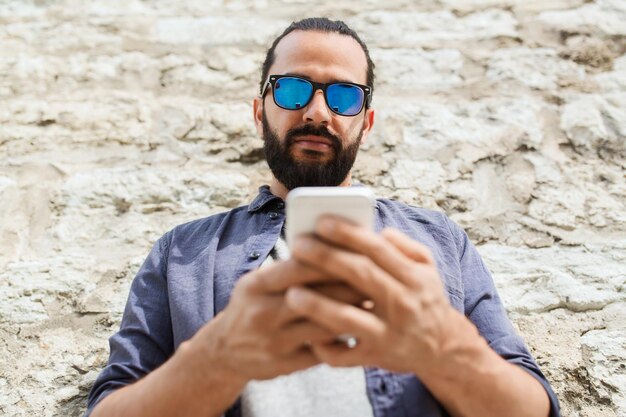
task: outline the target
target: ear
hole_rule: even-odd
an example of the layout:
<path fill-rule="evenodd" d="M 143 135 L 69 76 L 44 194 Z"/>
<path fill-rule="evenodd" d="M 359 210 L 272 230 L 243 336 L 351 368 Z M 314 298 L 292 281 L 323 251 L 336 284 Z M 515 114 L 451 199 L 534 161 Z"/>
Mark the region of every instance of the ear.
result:
<path fill-rule="evenodd" d="M 361 144 L 365 143 L 369 133 L 371 130 L 374 124 L 375 114 L 375 112 L 373 108 L 368 108 L 365 112 L 363 123 L 363 133 L 361 139 Z"/>
<path fill-rule="evenodd" d="M 263 100 L 260 96 L 254 97 L 253 106 L 253 116 L 256 129 L 259 136 L 263 136 L 263 127 L 262 122 L 263 104 L 264 104 Z"/>

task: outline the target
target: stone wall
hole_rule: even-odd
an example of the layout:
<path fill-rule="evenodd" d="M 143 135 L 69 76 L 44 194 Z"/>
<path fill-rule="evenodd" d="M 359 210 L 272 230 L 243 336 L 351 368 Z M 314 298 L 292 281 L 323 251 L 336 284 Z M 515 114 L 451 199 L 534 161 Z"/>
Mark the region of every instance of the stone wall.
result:
<path fill-rule="evenodd" d="M 626 416 L 626 3 L 622 0 L 395 0 L 327 1 L 316 4 L 303 0 L 101 0 L 0 0 L 0 414 L 8 416 L 80 416 L 88 390 L 108 356 L 107 338 L 117 329 L 131 279 L 156 238 L 177 224 L 246 203 L 268 176 L 251 118 L 251 101 L 258 89 L 260 66 L 267 44 L 291 21 L 311 14 L 343 18 L 366 39 L 377 66 L 376 125 L 357 162 L 356 177 L 381 195 L 444 211 L 466 229 L 490 267 L 514 323 L 526 339 L 561 399 L 564 417 Z"/>

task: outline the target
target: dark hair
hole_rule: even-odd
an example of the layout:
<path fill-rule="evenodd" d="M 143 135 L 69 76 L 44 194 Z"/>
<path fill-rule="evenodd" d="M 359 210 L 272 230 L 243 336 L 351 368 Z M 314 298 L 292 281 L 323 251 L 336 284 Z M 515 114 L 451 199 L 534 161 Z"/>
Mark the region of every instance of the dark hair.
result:
<path fill-rule="evenodd" d="M 328 33 L 336 33 L 349 36 L 356 40 L 363 50 L 365 54 L 367 63 L 366 84 L 373 89 L 374 85 L 374 64 L 370 57 L 368 49 L 364 42 L 360 39 L 356 32 L 347 26 L 344 22 L 339 20 L 335 21 L 322 17 L 315 17 L 313 18 L 306 18 L 296 22 L 292 22 L 290 26 L 285 29 L 282 34 L 276 38 L 267 52 L 265 60 L 262 66 L 262 71 L 260 85 L 260 92 L 263 92 L 264 85 L 267 80 L 269 70 L 275 60 L 275 49 L 279 42 L 287 35 L 293 31 L 297 30 L 308 31 L 318 31 Z"/>

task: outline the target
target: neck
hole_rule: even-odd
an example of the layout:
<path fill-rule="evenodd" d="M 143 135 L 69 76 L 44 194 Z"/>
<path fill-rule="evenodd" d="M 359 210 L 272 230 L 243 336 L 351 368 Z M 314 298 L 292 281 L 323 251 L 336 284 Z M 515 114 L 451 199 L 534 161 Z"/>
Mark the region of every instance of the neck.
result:
<path fill-rule="evenodd" d="M 274 195 L 281 198 L 281 199 L 285 200 L 289 191 L 285 186 L 274 177 L 272 177 L 272 181 L 270 183 L 270 192 Z M 348 175 L 341 184 L 338 185 L 341 187 L 347 187 L 352 185 L 351 175 L 349 173 Z"/>

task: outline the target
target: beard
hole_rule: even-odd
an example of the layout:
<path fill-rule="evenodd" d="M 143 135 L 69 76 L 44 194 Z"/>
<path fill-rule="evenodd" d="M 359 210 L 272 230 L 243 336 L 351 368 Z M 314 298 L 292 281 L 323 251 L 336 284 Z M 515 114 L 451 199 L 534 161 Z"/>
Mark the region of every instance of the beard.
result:
<path fill-rule="evenodd" d="M 309 124 L 290 129 L 282 142 L 269 125 L 264 108 L 262 115 L 264 150 L 266 160 L 275 178 L 289 190 L 299 187 L 326 186 L 338 186 L 345 180 L 354 164 L 360 144 L 363 132 L 362 127 L 355 140 L 350 142 L 344 147 L 340 138 L 334 135 L 323 125 L 316 126 Z M 332 154 L 331 159 L 324 161 L 313 158 L 309 160 L 296 160 L 291 153 L 291 148 L 296 142 L 296 138 L 304 135 L 314 135 L 326 138 L 331 142 Z M 322 157 L 323 153 L 310 149 L 302 152 L 312 157 L 318 155 Z"/>

